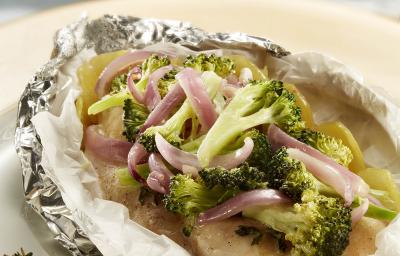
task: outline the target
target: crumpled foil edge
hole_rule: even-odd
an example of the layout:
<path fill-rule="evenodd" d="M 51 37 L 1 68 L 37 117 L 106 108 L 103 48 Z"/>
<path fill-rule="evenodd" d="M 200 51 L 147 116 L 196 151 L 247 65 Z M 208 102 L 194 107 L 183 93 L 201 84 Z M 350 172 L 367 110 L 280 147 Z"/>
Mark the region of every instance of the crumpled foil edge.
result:
<path fill-rule="evenodd" d="M 170 42 L 182 45 L 195 50 L 202 50 L 218 48 L 224 48 L 248 50 L 267 51 L 271 56 L 278 57 L 289 55 L 291 53 L 269 40 L 240 33 L 208 33 L 185 22 L 166 20 L 144 19 L 128 16 L 121 16 L 105 15 L 98 19 L 91 21 L 86 17 L 59 30 L 54 36 L 54 47 L 50 60 L 38 70 L 28 83 L 19 101 L 15 137 L 15 147 L 21 162 L 23 179 L 23 186 L 27 204 L 43 218 L 57 241 L 74 255 L 102 255 L 96 247 L 73 219 L 71 212 L 66 206 L 61 196 L 59 189 L 46 173 L 41 164 L 42 150 L 40 139 L 31 122 L 31 118 L 38 113 L 44 111 L 49 111 L 51 104 L 57 93 L 57 74 L 60 68 L 72 57 L 76 55 L 85 48 L 94 48 L 97 54 L 129 48 L 142 48 L 158 42 Z"/>

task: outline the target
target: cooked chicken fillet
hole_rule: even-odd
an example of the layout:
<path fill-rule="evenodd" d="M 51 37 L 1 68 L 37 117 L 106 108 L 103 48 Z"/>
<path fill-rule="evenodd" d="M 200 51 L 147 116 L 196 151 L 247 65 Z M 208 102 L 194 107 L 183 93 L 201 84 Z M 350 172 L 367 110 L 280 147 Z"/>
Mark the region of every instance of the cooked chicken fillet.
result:
<path fill-rule="evenodd" d="M 260 227 L 261 230 L 263 225 L 255 221 L 243 218 L 235 217 L 222 221 L 202 226 L 195 229 L 189 239 L 182 234 L 183 221 L 180 217 L 166 210 L 163 206 L 161 201 L 151 197 L 146 199 L 142 205 L 138 200 L 139 194 L 139 190 L 120 186 L 115 173 L 116 166 L 110 165 L 98 159 L 90 152 L 86 151 L 86 156 L 90 160 L 97 171 L 105 199 L 114 201 L 125 205 L 129 210 L 130 218 L 136 222 L 158 234 L 164 234 L 186 249 L 194 255 L 207 256 L 238 255 L 267 255 L 271 256 L 278 255 L 288 255 L 288 253 L 281 252 L 273 238 L 265 235 L 257 245 L 251 245 L 253 237 L 244 237 L 238 236 L 235 232 L 240 225 Z M 350 244 L 343 255 L 350 256 L 364 256 L 373 254 L 375 251 L 375 235 L 386 226 L 382 222 L 372 219 L 364 217 L 353 229 L 350 238 Z"/>

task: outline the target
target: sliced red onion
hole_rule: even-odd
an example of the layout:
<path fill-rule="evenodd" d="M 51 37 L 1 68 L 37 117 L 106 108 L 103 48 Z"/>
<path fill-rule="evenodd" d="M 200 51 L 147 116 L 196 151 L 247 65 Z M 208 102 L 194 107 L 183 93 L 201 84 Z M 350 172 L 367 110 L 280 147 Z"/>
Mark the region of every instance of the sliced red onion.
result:
<path fill-rule="evenodd" d="M 190 166 L 197 169 L 196 173 L 194 173 L 194 168 L 189 171 L 197 176 L 197 171 L 202 169 L 196 154 L 189 153 L 175 147 L 167 142 L 160 134 L 156 134 L 155 138 L 157 147 L 160 153 L 167 162 L 177 169 L 181 170 L 188 170 L 186 166 Z M 230 153 L 223 155 L 216 156 L 211 162 L 209 166 L 212 167 L 220 166 L 229 169 L 233 168 L 237 166 L 246 160 L 251 153 L 254 146 L 253 142 L 250 138 L 246 138 L 242 147 Z"/>
<path fill-rule="evenodd" d="M 235 167 L 244 162 L 250 155 L 252 151 L 254 146 L 254 141 L 250 138 L 248 137 L 244 139 L 244 145 L 240 148 L 232 152 L 223 155 L 219 155 L 215 156 L 212 160 L 210 164 L 211 167 L 217 166 L 221 166 L 227 169 L 230 169 Z M 200 167 L 200 162 L 199 165 Z"/>
<path fill-rule="evenodd" d="M 290 136 L 274 125 L 270 125 L 268 132 L 268 137 L 271 144 L 274 150 L 283 146 L 290 148 L 295 148 L 300 150 L 311 156 L 316 158 L 324 162 L 329 165 L 335 169 L 340 173 L 348 178 L 351 182 L 352 189 L 354 193 L 362 197 L 366 197 L 369 191 L 369 187 L 362 179 L 362 178 L 352 172 L 345 167 L 339 164 L 332 159 L 317 150 L 306 144 L 301 142 Z"/>
<path fill-rule="evenodd" d="M 152 126 L 157 125 L 162 122 L 165 118 L 167 118 L 171 111 L 177 107 L 185 98 L 185 94 L 182 88 L 178 84 L 174 86 L 154 109 L 149 115 L 142 127 L 140 131 L 142 132 L 148 128 Z"/>
<path fill-rule="evenodd" d="M 100 98 L 108 93 L 110 89 L 111 84 L 111 80 L 118 74 L 119 74 L 125 70 L 127 70 L 130 66 L 134 66 L 140 64 L 145 59 L 154 54 L 154 52 L 141 50 L 136 50 L 138 51 L 129 52 L 126 54 L 119 57 L 114 60 L 108 65 L 105 68 L 100 75 L 97 81 L 95 89 L 96 94 Z"/>
<path fill-rule="evenodd" d="M 265 206 L 275 204 L 284 203 L 288 203 L 291 201 L 281 192 L 276 190 L 270 189 L 259 189 L 245 192 L 244 192 L 228 200 L 222 204 L 208 210 L 200 214 L 197 221 L 200 225 L 223 220 L 235 215 L 239 213 L 245 209 L 249 207 L 258 206 Z"/>
<path fill-rule="evenodd" d="M 211 99 L 208 94 L 206 88 L 201 79 L 198 72 L 197 72 L 191 68 L 186 68 L 179 72 L 176 76 L 177 81 L 183 89 L 187 97 L 190 102 L 192 107 L 198 118 L 203 130 L 208 131 L 215 122 L 218 116 L 217 112 L 216 112 Z"/>
<path fill-rule="evenodd" d="M 84 142 L 85 148 L 95 154 L 101 159 L 105 161 L 117 164 L 126 164 L 126 160 L 129 152 L 132 146 L 132 143 L 108 137 L 105 137 L 102 131 L 98 125 L 92 125 L 87 128 L 85 133 Z"/>
<path fill-rule="evenodd" d="M 133 178 L 139 182 L 143 184 L 146 184 L 146 182 L 140 175 L 137 171 L 136 168 L 137 164 L 141 163 L 142 162 L 147 158 L 149 154 L 147 152 L 141 144 L 137 142 L 135 142 L 133 146 L 131 148 L 128 155 L 128 168 Z"/>
<path fill-rule="evenodd" d="M 150 188 L 160 193 L 164 194 L 169 193 L 169 189 L 170 179 L 173 175 L 168 169 L 165 165 L 162 160 L 162 157 L 158 154 L 152 153 L 149 158 L 148 162 L 149 166 L 151 172 L 147 180 L 147 183 Z"/>
<path fill-rule="evenodd" d="M 360 206 L 352 210 L 351 216 L 352 218 L 352 225 L 354 225 L 364 216 L 368 209 L 369 205 L 369 200 L 367 199 L 363 199 L 363 201 Z"/>
<path fill-rule="evenodd" d="M 342 196 L 346 203 L 346 205 L 350 205 L 354 199 L 354 194 L 352 189 L 351 182 L 347 177 L 338 172 L 335 168 L 316 158 L 309 155 L 298 149 L 293 148 L 289 148 L 287 151 L 290 157 L 304 163 L 308 171 L 314 175 L 315 177 L 331 187 Z"/>
<path fill-rule="evenodd" d="M 175 168 L 181 170 L 182 170 L 183 166 L 186 165 L 195 167 L 199 167 L 199 164 L 196 155 L 188 152 L 186 152 L 172 145 L 159 134 L 156 134 L 155 139 L 157 148 L 164 159 Z"/>
<path fill-rule="evenodd" d="M 147 178 L 146 182 L 150 189 L 151 189 L 162 194 L 167 194 L 168 192 L 164 186 L 165 180 L 166 177 L 161 173 L 157 172 L 151 172 Z"/>
<path fill-rule="evenodd" d="M 144 102 L 147 107 L 151 112 L 161 100 L 161 98 L 160 94 L 158 90 L 158 83 L 159 79 L 163 77 L 166 73 L 173 69 L 172 65 L 168 65 L 160 68 L 153 72 L 149 77 L 148 83 L 147 84 L 144 98 Z"/>
<path fill-rule="evenodd" d="M 137 102 L 143 104 L 144 100 L 144 96 L 142 92 L 137 88 L 133 80 L 132 76 L 137 74 L 137 69 L 134 68 L 128 73 L 127 78 L 127 85 L 128 89 Z"/>
<path fill-rule="evenodd" d="M 383 204 L 376 198 L 373 196 L 369 194 L 368 193 L 367 198 L 370 202 L 371 203 L 380 207 L 383 207 L 384 208 Z"/>
<path fill-rule="evenodd" d="M 161 173 L 170 178 L 170 177 L 174 176 L 172 172 L 167 168 L 163 162 L 161 155 L 157 153 L 152 153 L 149 158 L 148 162 L 151 172 L 157 172 Z"/>

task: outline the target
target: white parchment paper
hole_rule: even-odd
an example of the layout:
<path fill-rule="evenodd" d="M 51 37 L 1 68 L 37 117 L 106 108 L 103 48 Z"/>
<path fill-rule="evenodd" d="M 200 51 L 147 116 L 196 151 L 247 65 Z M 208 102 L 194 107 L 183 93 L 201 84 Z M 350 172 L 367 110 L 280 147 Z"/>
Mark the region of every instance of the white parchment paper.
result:
<path fill-rule="evenodd" d="M 159 236 L 130 220 L 125 206 L 111 201 L 103 200 L 96 174 L 91 164 L 80 150 L 83 130 L 75 109 L 74 103 L 80 92 L 76 71 L 77 67 L 95 54 L 88 50 L 81 53 L 66 64 L 59 75 L 57 84 L 59 92 L 50 112 L 39 113 L 32 120 L 43 144 L 43 166 L 61 190 L 64 201 L 73 213 L 73 217 L 104 255 L 155 255 L 189 255 L 186 251 L 165 236 Z M 266 60 L 272 77 L 296 84 L 310 103 L 317 121 L 340 120 L 350 128 L 359 142 L 368 165 L 387 168 L 395 174 L 400 173 L 400 111 L 396 104 L 364 85 L 361 76 L 334 59 L 315 53 L 302 53 L 288 56 L 281 59 L 270 58 Z M 378 235 L 376 243 L 378 249 L 375 255 L 380 256 L 400 255 L 400 217 Z"/>

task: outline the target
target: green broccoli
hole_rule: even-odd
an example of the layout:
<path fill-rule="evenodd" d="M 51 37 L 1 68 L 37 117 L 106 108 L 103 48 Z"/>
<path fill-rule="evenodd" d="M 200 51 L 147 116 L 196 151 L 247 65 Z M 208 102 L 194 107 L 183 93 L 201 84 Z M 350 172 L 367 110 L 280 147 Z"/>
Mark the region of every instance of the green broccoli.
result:
<path fill-rule="evenodd" d="M 353 157 L 351 150 L 343 144 L 341 140 L 324 134 L 324 133 L 316 131 L 309 129 L 302 129 L 296 130 L 288 133 L 293 137 L 304 143 L 309 145 L 320 151 L 322 153 L 330 157 L 340 164 L 347 166 L 352 161 Z"/>
<path fill-rule="evenodd" d="M 190 67 L 201 72 L 202 71 L 213 71 L 217 74 L 222 77 L 226 77 L 235 70 L 235 66 L 233 61 L 229 58 L 216 56 L 215 54 L 207 55 L 202 53 L 196 56 L 188 56 L 184 61 L 183 65 L 186 67 Z"/>
<path fill-rule="evenodd" d="M 135 85 L 139 90 L 144 91 L 147 85 L 147 82 L 151 73 L 160 68 L 168 65 L 171 63 L 168 57 L 167 56 L 163 56 L 161 57 L 157 55 L 153 54 L 142 63 L 141 68 L 141 77 L 139 81 Z"/>
<path fill-rule="evenodd" d="M 337 196 L 334 191 L 316 179 L 312 174 L 308 172 L 305 166 L 302 162 L 296 160 L 289 157 L 285 146 L 273 153 L 270 144 L 267 139 L 266 136 L 256 129 L 251 129 L 243 134 L 238 141 L 243 141 L 245 137 L 251 137 L 254 143 L 253 151 L 252 152 L 244 164 L 256 168 L 264 173 L 262 182 L 267 182 L 269 188 L 280 190 L 293 200 L 296 202 L 300 202 L 304 191 L 311 190 L 327 195 L 332 195 Z"/>
<path fill-rule="evenodd" d="M 119 75 L 114 78 L 111 83 L 110 93 L 108 94 L 113 95 L 114 95 L 122 91 L 126 91 L 125 90 L 127 87 L 127 74 L 125 73 L 120 75 Z"/>
<path fill-rule="evenodd" d="M 224 168 L 220 167 L 213 167 L 204 169 L 199 171 L 199 175 L 204 183 L 207 187 L 212 188 L 218 185 L 226 189 L 244 190 L 243 191 L 256 189 L 263 188 L 267 188 L 267 178 L 265 173 L 261 171 L 254 167 L 251 167 L 246 163 L 238 167 L 228 170 Z"/>
<path fill-rule="evenodd" d="M 124 111 L 123 118 L 124 130 L 123 134 L 127 139 L 128 141 L 133 142 L 135 141 L 136 136 L 138 133 L 142 125 L 143 125 L 147 118 L 149 114 L 146 107 L 142 105 L 137 103 L 130 99 L 126 99 L 124 102 L 123 111 Z"/>
<path fill-rule="evenodd" d="M 174 69 L 173 69 L 168 72 L 161 78 L 159 79 L 158 84 L 158 90 L 162 98 L 165 97 L 165 96 L 168 92 L 176 83 L 175 75 L 179 72 L 178 71 Z"/>
<path fill-rule="evenodd" d="M 313 193 L 316 195 L 324 195 L 324 196 L 340 198 L 339 194 L 334 190 L 317 179 L 310 173 L 306 169 L 303 163 L 289 157 L 286 148 L 282 147 L 276 151 L 267 165 L 267 169 L 264 169 L 267 179 L 268 187 L 282 191 L 284 193 L 295 202 L 302 202 L 304 199 L 304 195 L 310 195 Z M 388 209 L 371 204 L 370 203 L 366 216 L 369 217 L 381 220 L 392 220 L 396 215 L 396 213 Z M 361 199 L 357 195 L 353 204 L 353 208 L 358 207 Z"/>
<path fill-rule="evenodd" d="M 158 126 L 153 126 L 148 128 L 140 135 L 139 139 L 139 143 L 143 145 L 148 152 L 157 152 L 157 147 L 155 141 L 155 135 L 158 133 L 164 137 L 168 142 L 176 146 L 178 146 L 182 143 L 183 139 L 181 136 L 186 121 L 192 118 L 195 118 L 195 115 L 188 100 L 185 100 L 181 107 L 178 109 L 179 110 L 163 124 Z"/>
<path fill-rule="evenodd" d="M 190 233 L 191 229 L 195 223 L 197 216 L 202 212 L 215 206 L 236 195 L 238 191 L 234 190 L 225 189 L 220 186 L 215 186 L 210 188 L 203 184 L 201 180 L 194 180 L 188 175 L 179 174 L 171 178 L 170 189 L 170 193 L 164 197 L 164 201 L 166 209 L 186 217 L 188 227 L 187 225 L 184 230 L 184 234 L 188 236 Z"/>
<path fill-rule="evenodd" d="M 295 105 L 294 95 L 284 89 L 281 81 L 253 81 L 243 88 L 239 89 L 235 96 L 223 111 L 207 134 L 198 151 L 198 158 L 202 166 L 207 167 L 212 158 L 219 153 L 225 147 L 234 140 L 244 131 L 255 126 L 274 123 L 282 127 L 289 127 L 301 121 L 300 109 Z"/>
<path fill-rule="evenodd" d="M 269 187 L 275 189 L 280 190 L 296 202 L 300 202 L 302 198 L 303 192 L 309 190 L 317 191 L 324 184 L 320 184 L 316 178 L 310 173 L 307 170 L 303 163 L 289 157 L 286 148 L 282 147 L 276 151 L 274 155 L 272 156 L 265 169 L 266 174 Z"/>
<path fill-rule="evenodd" d="M 273 153 L 271 147 L 270 143 L 268 141 L 266 136 L 261 132 L 254 128 L 244 132 L 236 141 L 233 145 L 228 146 L 227 149 L 232 149 L 230 150 L 236 149 L 244 145 L 244 139 L 248 137 L 252 139 L 254 146 L 252 151 L 250 155 L 246 160 L 249 166 L 258 168 L 260 170 L 264 170 L 267 166 Z"/>
<path fill-rule="evenodd" d="M 204 139 L 205 137 L 205 135 L 201 135 L 194 139 L 185 141 L 180 147 L 183 150 L 187 152 L 196 153 L 200 145 Z"/>
<path fill-rule="evenodd" d="M 342 200 L 338 198 L 332 198 L 316 194 L 310 191 L 309 195 L 305 194 L 303 197 L 303 202 L 292 205 L 276 205 L 265 207 L 257 207 L 247 208 L 242 212 L 243 216 L 257 220 L 261 222 L 274 230 L 285 234 L 285 239 L 291 243 L 293 247 L 290 255 L 313 256 L 313 255 L 328 256 L 341 255 L 349 243 L 349 236 L 352 229 L 351 212 L 351 208 L 345 206 Z"/>

